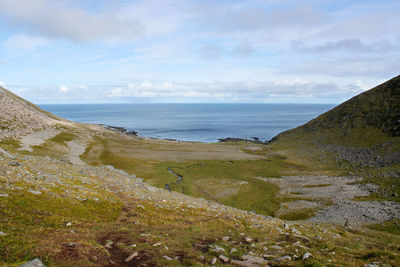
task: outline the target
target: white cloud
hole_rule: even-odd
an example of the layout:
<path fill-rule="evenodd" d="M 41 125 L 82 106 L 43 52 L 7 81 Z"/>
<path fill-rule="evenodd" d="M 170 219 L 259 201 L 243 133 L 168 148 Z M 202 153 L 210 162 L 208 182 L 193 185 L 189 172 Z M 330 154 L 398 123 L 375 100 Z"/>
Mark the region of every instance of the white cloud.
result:
<path fill-rule="evenodd" d="M 65 1 L 35 0 L 0 0 L 0 12 L 2 20 L 18 26 L 22 26 L 35 32 L 51 38 L 62 38 L 77 41 L 109 40 L 109 38 L 119 38 L 123 39 L 135 37 L 144 30 L 139 23 L 133 19 L 125 20 L 121 20 L 114 14 L 89 12 L 81 8 L 73 7 Z"/>
<path fill-rule="evenodd" d="M 23 33 L 19 33 L 14 35 L 10 37 L 2 43 L 2 45 L 11 55 L 12 56 L 22 56 L 28 54 L 32 52 L 38 48 L 47 44 L 48 41 L 44 38 L 35 36 L 36 37 L 28 36 L 27 34 Z"/>
<path fill-rule="evenodd" d="M 2 81 L 0 81 L 0 86 L 5 87 L 6 85 L 6 83 Z"/>
<path fill-rule="evenodd" d="M 68 92 L 69 90 L 69 88 L 67 86 L 63 85 L 59 87 L 59 91 L 64 92 Z"/>

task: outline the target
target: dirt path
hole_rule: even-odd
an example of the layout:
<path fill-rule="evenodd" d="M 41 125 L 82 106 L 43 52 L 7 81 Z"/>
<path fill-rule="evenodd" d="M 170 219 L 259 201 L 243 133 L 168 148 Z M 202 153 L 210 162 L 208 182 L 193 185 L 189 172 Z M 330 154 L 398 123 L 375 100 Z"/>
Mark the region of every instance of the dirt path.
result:
<path fill-rule="evenodd" d="M 85 163 L 80 159 L 80 155 L 84 153 L 86 148 L 86 143 L 81 142 L 73 140 L 74 141 L 70 141 L 64 142 L 68 145 L 69 151 L 69 160 L 72 164 L 77 165 L 85 165 Z"/>
<path fill-rule="evenodd" d="M 33 151 L 32 146 L 36 146 L 42 144 L 47 140 L 52 138 L 61 132 L 59 130 L 51 129 L 47 129 L 45 130 L 39 131 L 31 133 L 22 137 L 20 140 L 21 146 L 17 149 L 20 150 L 24 150 L 32 152 Z"/>
<path fill-rule="evenodd" d="M 321 208 L 309 221 L 316 222 L 326 222 L 348 226 L 375 223 L 380 223 L 384 221 L 396 219 L 400 218 L 400 203 L 385 201 L 357 201 L 353 198 L 368 196 L 370 193 L 377 192 L 378 186 L 370 184 L 362 184 L 356 183 L 361 179 L 356 177 L 341 177 L 319 176 L 287 176 L 280 178 L 268 178 L 256 177 L 259 179 L 277 184 L 281 189 L 280 194 L 281 196 L 300 200 L 285 203 L 279 212 L 283 213 L 294 210 L 316 208 Z"/>

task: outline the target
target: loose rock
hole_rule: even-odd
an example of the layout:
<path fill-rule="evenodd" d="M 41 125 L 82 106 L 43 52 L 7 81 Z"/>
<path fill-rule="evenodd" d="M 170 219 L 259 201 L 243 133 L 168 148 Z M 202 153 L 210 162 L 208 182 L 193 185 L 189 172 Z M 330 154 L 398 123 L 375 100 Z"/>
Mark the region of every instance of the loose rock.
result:
<path fill-rule="evenodd" d="M 249 262 L 245 261 L 233 260 L 231 260 L 230 263 L 238 266 L 249 267 L 258 267 L 259 265 L 257 264 L 253 264 Z"/>
<path fill-rule="evenodd" d="M 173 258 L 168 257 L 170 256 L 164 255 L 163 258 L 169 261 L 173 260 L 171 259 Z"/>
<path fill-rule="evenodd" d="M 45 267 L 45 266 L 41 260 L 37 258 L 33 260 L 23 264 L 18 267 Z"/>
<path fill-rule="evenodd" d="M 246 237 L 245 240 L 247 243 L 251 243 L 253 240 L 254 239 L 250 237 Z"/>
<path fill-rule="evenodd" d="M 35 190 L 29 190 L 27 191 L 35 195 L 40 195 L 41 193 L 41 191 Z"/>
<path fill-rule="evenodd" d="M 135 252 L 131 254 L 123 261 L 126 263 L 130 262 L 131 261 L 140 254 L 137 253 L 139 252 Z"/>
<path fill-rule="evenodd" d="M 227 263 L 229 262 L 229 258 L 227 258 L 227 257 L 223 255 L 219 255 L 219 257 L 218 257 L 222 262 Z"/>
<path fill-rule="evenodd" d="M 104 247 L 108 249 L 111 249 L 113 244 L 114 244 L 114 242 L 110 240 L 108 241 L 107 241 Z"/>
<path fill-rule="evenodd" d="M 274 260 L 277 261 L 290 261 L 291 259 L 291 257 L 287 255 L 284 256 L 276 259 Z"/>

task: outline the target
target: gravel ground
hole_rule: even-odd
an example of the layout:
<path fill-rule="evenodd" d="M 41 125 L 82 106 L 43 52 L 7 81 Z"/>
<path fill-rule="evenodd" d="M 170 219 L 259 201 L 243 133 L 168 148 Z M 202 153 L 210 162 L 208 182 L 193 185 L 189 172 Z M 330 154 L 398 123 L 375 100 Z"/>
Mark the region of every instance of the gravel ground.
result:
<path fill-rule="evenodd" d="M 64 143 L 67 143 L 69 150 L 69 160 L 72 164 L 77 165 L 85 165 L 85 163 L 80 159 L 80 155 L 84 153 L 86 148 L 86 143 L 84 143 L 76 141 L 68 141 Z"/>
<path fill-rule="evenodd" d="M 61 132 L 59 130 L 51 129 L 46 129 L 48 130 L 43 130 L 34 132 L 26 135 L 21 138 L 20 141 L 21 144 L 19 149 L 17 150 L 24 150 L 32 152 L 33 151 L 32 146 L 36 146 L 42 144 L 47 140 L 52 138 Z"/>
<path fill-rule="evenodd" d="M 396 219 L 400 219 L 400 203 L 385 201 L 354 201 L 355 197 L 367 196 L 371 193 L 376 192 L 378 188 L 376 185 L 368 184 L 358 184 L 361 178 L 353 177 L 307 176 L 285 176 L 281 178 L 267 178 L 257 177 L 259 179 L 277 184 L 281 188 L 280 195 L 288 197 L 309 199 L 315 201 L 305 201 L 303 200 L 284 203 L 288 205 L 282 205 L 281 212 L 283 213 L 288 210 L 320 207 L 321 209 L 308 221 L 315 222 L 331 223 L 348 226 L 355 226 L 372 223 L 380 223 L 384 221 Z"/>

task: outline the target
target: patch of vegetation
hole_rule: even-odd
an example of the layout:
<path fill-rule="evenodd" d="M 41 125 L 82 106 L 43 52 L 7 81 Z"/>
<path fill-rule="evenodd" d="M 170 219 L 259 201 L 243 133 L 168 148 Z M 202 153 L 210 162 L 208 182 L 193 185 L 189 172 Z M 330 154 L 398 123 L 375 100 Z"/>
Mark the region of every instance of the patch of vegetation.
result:
<path fill-rule="evenodd" d="M 370 177 L 366 177 L 359 183 L 370 183 L 375 184 L 379 186 L 379 191 L 366 197 L 362 197 L 355 199 L 360 201 L 367 200 L 365 201 L 372 200 L 377 200 L 381 201 L 384 200 L 400 202 L 400 179 L 395 177 L 382 177 L 372 176 Z"/>
<path fill-rule="evenodd" d="M 2 147 L 2 148 L 13 152 L 17 150 L 20 146 L 20 141 L 18 140 L 8 138 L 6 139 L 1 139 L 0 142 L 0 147 Z"/>
<path fill-rule="evenodd" d="M 291 221 L 304 220 L 308 219 L 314 216 L 317 210 L 318 212 L 319 208 L 308 208 L 306 209 L 301 209 L 295 210 L 282 214 L 278 216 L 280 219 L 287 220 Z"/>
<path fill-rule="evenodd" d="M 111 165 L 116 168 L 145 179 L 148 182 L 158 187 L 165 188 L 166 184 L 174 191 L 219 202 L 228 205 L 262 214 L 271 215 L 279 208 L 279 202 L 274 199 L 279 189 L 276 185 L 253 178 L 256 177 L 280 177 L 282 171 L 291 171 L 295 173 L 303 173 L 307 168 L 288 162 L 279 155 L 273 155 L 267 159 L 253 160 L 187 160 L 180 162 L 162 162 L 154 160 L 148 160 L 138 159 L 129 154 L 124 152 L 124 148 L 119 146 L 113 146 L 108 138 L 96 137 L 95 141 L 88 146 L 81 159 L 92 165 Z M 177 177 L 169 172 L 168 168 L 184 178 L 181 182 L 177 183 Z M 155 149 L 162 150 L 164 146 L 160 145 Z"/>
<path fill-rule="evenodd" d="M 395 221 L 391 221 L 385 222 L 381 224 L 374 224 L 366 226 L 369 228 L 369 229 L 386 232 L 396 235 L 399 235 L 400 237 L 400 220 L 393 220 Z"/>
<path fill-rule="evenodd" d="M 47 141 L 49 141 L 64 145 L 66 145 L 65 142 L 74 140 L 77 136 L 74 134 L 67 132 L 61 132 L 52 138 Z"/>
<path fill-rule="evenodd" d="M 51 232 L 52 239 L 55 241 L 57 236 L 67 231 L 65 224 L 68 222 L 79 225 L 83 228 L 89 229 L 92 227 L 113 221 L 117 218 L 121 210 L 121 202 L 99 201 L 97 202 L 90 200 L 83 202 L 67 198 L 57 198 L 47 194 L 35 195 L 28 192 L 24 192 L 9 191 L 9 197 L 5 198 L 0 198 L 0 229 L 8 234 L 5 236 L 1 236 L 0 249 L 0 259 L 6 260 L 6 262 L 18 262 L 30 259 L 34 256 L 36 250 L 42 246 L 41 244 Z"/>

